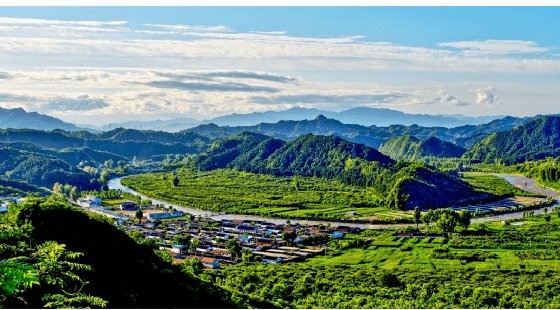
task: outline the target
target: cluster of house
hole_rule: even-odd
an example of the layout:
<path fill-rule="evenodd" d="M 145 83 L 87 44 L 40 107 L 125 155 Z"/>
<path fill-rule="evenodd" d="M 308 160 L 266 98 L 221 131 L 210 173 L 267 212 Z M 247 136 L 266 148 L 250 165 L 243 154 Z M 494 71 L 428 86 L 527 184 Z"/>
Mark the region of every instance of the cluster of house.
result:
<path fill-rule="evenodd" d="M 12 202 L 18 204 L 25 202 L 25 198 L 21 198 L 17 197 L 13 196 L 15 197 L 0 197 L 0 214 L 8 212 L 9 204 Z"/>
<path fill-rule="evenodd" d="M 87 195 L 86 197 L 77 199 L 76 204 L 80 207 L 85 211 L 103 215 L 104 216 L 118 219 L 122 221 L 126 221 L 129 220 L 129 217 L 124 215 L 113 212 L 104 208 L 102 204 L 102 198 L 97 197 L 93 195 Z M 113 198 L 115 197 L 110 197 Z"/>
<path fill-rule="evenodd" d="M 185 214 L 182 213 L 184 212 L 177 211 L 173 212 L 150 212 L 145 214 L 146 218 L 150 220 L 154 220 L 169 219 L 181 217 Z M 122 211 L 129 211 L 146 210 L 148 209 L 155 210 L 155 206 L 140 206 L 133 202 L 124 202 L 119 205 L 119 209 Z"/>
<path fill-rule="evenodd" d="M 211 269 L 218 268 L 222 265 L 233 265 L 239 260 L 234 258 L 225 246 L 229 240 L 235 239 L 243 252 L 253 254 L 257 261 L 268 263 L 277 263 L 296 262 L 326 252 L 326 245 L 319 245 L 312 247 L 299 246 L 305 238 L 320 235 L 326 235 L 331 238 L 343 238 L 345 233 L 355 232 L 360 229 L 343 226 L 339 226 L 333 229 L 321 228 L 317 226 L 293 225 L 277 225 L 261 221 L 234 220 L 220 219 L 222 220 L 200 219 L 192 221 L 181 219 L 177 219 L 161 223 L 147 219 L 142 219 L 141 223 L 134 223 L 118 221 L 116 225 L 122 227 L 126 232 L 139 231 L 147 238 L 158 238 L 162 241 L 159 245 L 160 250 L 169 251 L 175 263 L 181 263 L 185 260 L 198 259 L 205 269 Z M 297 232 L 297 237 L 293 240 L 294 246 L 287 246 L 287 241 L 282 239 L 282 232 Z M 174 241 L 176 236 L 186 234 L 191 236 L 191 244 L 178 244 Z"/>

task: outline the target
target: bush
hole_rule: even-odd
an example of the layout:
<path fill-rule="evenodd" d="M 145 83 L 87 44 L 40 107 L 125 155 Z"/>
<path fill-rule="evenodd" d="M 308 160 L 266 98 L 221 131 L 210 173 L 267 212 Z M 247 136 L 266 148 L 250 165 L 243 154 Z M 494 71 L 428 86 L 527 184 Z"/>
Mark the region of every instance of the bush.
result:
<path fill-rule="evenodd" d="M 413 248 L 409 245 L 402 245 L 400 248 L 401 251 L 411 251 L 412 249 Z"/>

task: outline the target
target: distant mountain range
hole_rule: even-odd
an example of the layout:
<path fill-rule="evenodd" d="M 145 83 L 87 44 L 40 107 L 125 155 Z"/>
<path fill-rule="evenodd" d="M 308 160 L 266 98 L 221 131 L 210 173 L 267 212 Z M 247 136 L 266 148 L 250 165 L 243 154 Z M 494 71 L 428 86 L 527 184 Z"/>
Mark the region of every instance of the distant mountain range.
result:
<path fill-rule="evenodd" d="M 323 115 L 328 118 L 337 120 L 346 124 L 356 124 L 367 126 L 413 125 L 426 126 L 456 127 L 466 125 L 475 125 L 484 124 L 503 117 L 498 116 L 469 117 L 461 115 L 443 115 L 409 114 L 394 110 L 363 107 L 359 107 L 339 112 L 302 108 L 294 108 L 283 111 L 256 112 L 247 114 L 234 114 L 222 116 L 207 120 L 199 121 L 195 119 L 182 117 L 169 120 L 141 121 L 132 121 L 120 123 L 113 123 L 105 126 L 85 125 L 81 126 L 97 130 L 104 131 L 121 127 L 131 129 L 156 130 L 175 132 L 205 124 L 215 124 L 221 126 L 252 126 L 262 123 L 272 123 L 280 121 L 314 119 L 319 115 Z"/>
<path fill-rule="evenodd" d="M 44 115 L 34 112 L 27 112 L 21 108 L 5 109 L 0 107 L 0 129 L 10 128 L 19 129 L 53 130 L 58 129 L 69 131 L 76 131 L 83 130 L 83 128 L 79 128 L 72 124 L 66 123 L 59 119 L 50 116 Z"/>
<path fill-rule="evenodd" d="M 467 125 L 453 128 L 439 127 L 424 127 L 416 125 L 409 126 L 401 125 L 392 125 L 387 127 L 367 126 L 348 124 L 320 115 L 312 120 L 288 121 L 282 121 L 275 123 L 263 123 L 253 126 L 240 126 L 234 127 L 212 124 L 202 125 L 186 130 L 203 136 L 214 138 L 224 138 L 245 131 L 256 132 L 284 140 L 292 140 L 304 134 L 311 133 L 317 135 L 333 135 L 357 143 L 361 143 L 371 147 L 377 148 L 390 138 L 409 135 L 422 140 L 434 137 L 447 142 L 451 142 L 459 146 L 467 148 L 472 146 L 494 132 L 510 129 L 530 121 L 535 118 L 520 118 L 508 117 L 480 125 Z"/>
<path fill-rule="evenodd" d="M 382 108 L 359 107 L 339 112 L 335 112 L 315 109 L 297 108 L 276 112 L 277 111 L 257 112 L 246 114 L 233 114 L 214 118 L 210 120 L 203 120 L 203 124 L 213 123 L 222 126 L 250 126 L 262 123 L 278 122 L 284 120 L 292 120 L 313 119 L 319 115 L 334 119 L 346 124 L 359 124 L 365 126 L 373 126 L 408 125 L 431 126 L 454 127 L 465 125 L 476 125 L 486 123 L 504 117 L 502 116 L 468 117 L 461 115 L 448 115 L 407 114 L 403 112 Z"/>

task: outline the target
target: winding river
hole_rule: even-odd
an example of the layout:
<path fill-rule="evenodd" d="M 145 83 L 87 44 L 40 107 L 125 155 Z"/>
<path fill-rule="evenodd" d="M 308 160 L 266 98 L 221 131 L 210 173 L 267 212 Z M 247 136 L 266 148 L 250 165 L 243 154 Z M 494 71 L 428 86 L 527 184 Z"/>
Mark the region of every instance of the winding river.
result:
<path fill-rule="evenodd" d="M 167 207 L 172 207 L 178 210 L 207 218 L 216 219 L 247 220 L 258 221 L 264 221 L 276 224 L 285 224 L 287 219 L 278 219 L 247 215 L 227 214 L 218 214 L 214 212 L 180 206 L 152 198 L 139 193 L 121 184 L 121 180 L 126 176 L 112 178 L 108 183 L 109 189 L 116 190 L 120 190 L 131 193 L 135 195 L 139 195 L 144 199 L 150 199 L 155 204 L 162 204 Z M 560 202 L 560 193 L 549 189 L 537 186 L 537 182 L 533 179 L 522 176 L 501 174 L 490 174 L 504 179 L 509 183 L 530 192 L 546 195 Z M 301 220 L 290 219 L 290 223 L 315 224 L 321 224 L 325 225 L 329 223 L 335 227 L 341 225 L 364 229 L 368 228 L 373 229 L 381 229 L 391 227 L 404 227 L 412 224 L 364 224 L 327 221 Z M 471 221 L 474 223 L 480 222 L 499 221 L 509 219 L 522 218 L 523 212 L 515 212 L 511 213 L 487 217 L 475 218 Z M 544 214 L 543 208 L 535 210 L 535 214 Z M 549 208 L 559 205 L 557 202 L 554 206 L 549 206 Z"/>

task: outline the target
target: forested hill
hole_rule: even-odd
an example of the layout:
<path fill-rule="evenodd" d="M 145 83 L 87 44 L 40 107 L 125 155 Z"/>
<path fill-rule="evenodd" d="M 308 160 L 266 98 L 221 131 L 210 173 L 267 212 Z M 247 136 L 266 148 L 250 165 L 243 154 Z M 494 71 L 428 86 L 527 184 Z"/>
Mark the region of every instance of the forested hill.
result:
<path fill-rule="evenodd" d="M 99 134 L 92 134 L 85 131 L 75 132 L 71 132 L 59 130 L 47 131 L 23 129 L 5 129 L 0 131 L 0 142 L 26 142 L 36 144 L 44 147 L 56 149 L 87 147 L 94 150 L 110 153 L 126 157 L 131 160 L 135 155 L 139 158 L 149 158 L 154 155 L 175 154 L 199 153 L 208 147 L 209 139 L 192 133 L 178 134 L 174 134 L 163 132 L 140 131 L 121 129 L 116 130 Z"/>
<path fill-rule="evenodd" d="M 524 125 L 505 131 L 495 133 L 482 141 L 466 152 L 462 158 L 473 160 L 479 160 L 483 162 L 488 163 L 497 161 L 508 164 L 523 162 L 527 160 L 536 160 L 543 159 L 547 157 L 555 157 L 560 156 L 560 117 L 544 117 L 532 121 Z"/>
<path fill-rule="evenodd" d="M 191 169 L 211 170 L 221 168 L 228 168 L 255 173 L 261 173 L 279 176 L 296 176 L 319 177 L 335 179 L 347 184 L 372 187 L 387 206 L 402 209 L 410 209 L 416 206 L 427 208 L 449 206 L 472 199 L 489 198 L 478 193 L 468 184 L 452 176 L 434 169 L 422 163 L 396 163 L 390 158 L 367 146 L 350 142 L 334 136 L 316 136 L 311 134 L 303 135 L 292 141 L 288 142 L 249 132 L 244 132 L 216 142 L 208 151 L 197 156 L 191 162 Z"/>
<path fill-rule="evenodd" d="M 0 143 L 0 146 L 9 147 L 20 150 L 52 156 L 56 157 L 76 166 L 80 164 L 80 162 L 86 162 L 93 166 L 97 166 L 101 165 L 108 160 L 113 160 L 115 163 L 122 160 L 128 161 L 126 157 L 103 151 L 97 151 L 87 147 L 56 149 L 47 148 L 35 144 L 23 142 L 12 142 L 10 143 Z"/>
<path fill-rule="evenodd" d="M 393 137 L 379 146 L 379 151 L 395 160 L 410 161 L 417 161 L 427 157 L 461 157 L 466 151 L 464 148 L 457 146 L 451 143 L 442 141 L 434 137 L 424 140 L 420 140 L 412 136 Z"/>
<path fill-rule="evenodd" d="M 310 133 L 318 135 L 334 135 L 352 142 L 364 144 L 371 147 L 377 148 L 384 142 L 393 137 L 410 135 L 423 140 L 434 137 L 446 142 L 451 142 L 462 147 L 470 147 L 494 132 L 510 129 L 530 121 L 535 118 L 517 118 L 511 117 L 495 120 L 487 124 L 477 125 L 469 125 L 452 128 L 440 127 L 424 127 L 416 125 L 407 126 L 403 125 L 392 125 L 387 127 L 367 126 L 352 124 L 344 124 L 339 121 L 319 115 L 315 119 L 295 121 L 280 121 L 276 123 L 263 123 L 253 126 L 240 126 L 234 127 L 212 124 L 202 125 L 186 130 L 204 136 L 214 138 L 224 138 L 245 131 L 256 132 L 283 140 L 292 140 L 304 134 Z"/>
<path fill-rule="evenodd" d="M 344 167 L 346 160 L 357 158 L 387 164 L 393 163 L 393 161 L 373 148 L 360 144 L 353 143 L 334 136 L 318 136 L 310 134 L 303 135 L 292 141 L 287 142 L 263 135 L 250 132 L 243 132 L 228 138 L 215 142 L 208 151 L 199 155 L 194 164 L 205 170 L 211 170 L 221 168 L 234 168 L 250 172 L 284 175 L 320 176 L 332 177 L 340 172 Z"/>
<path fill-rule="evenodd" d="M 11 196 L 26 197 L 32 194 L 38 196 L 49 196 L 50 192 L 30 184 L 21 181 L 11 180 L 1 177 L 0 178 L 0 196 L 5 197 L 13 197 Z"/>
<path fill-rule="evenodd" d="M 8 147 L 0 147 L 0 175 L 6 176 L 10 179 L 21 180 L 34 185 L 52 188 L 53 184 L 57 182 L 73 184 L 79 186 L 83 189 L 89 189 L 92 185 L 90 181 L 92 177 L 91 175 L 54 156 L 19 150 Z"/>
<path fill-rule="evenodd" d="M 30 129 L 43 130 L 48 130 L 59 129 L 71 131 L 83 130 L 72 124 L 66 123 L 59 119 L 45 115 L 39 114 L 35 112 L 27 112 L 21 108 L 5 109 L 0 107 L 0 128 Z"/>

